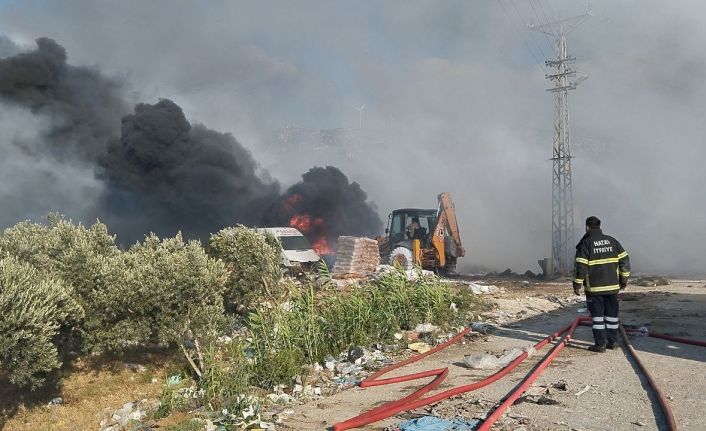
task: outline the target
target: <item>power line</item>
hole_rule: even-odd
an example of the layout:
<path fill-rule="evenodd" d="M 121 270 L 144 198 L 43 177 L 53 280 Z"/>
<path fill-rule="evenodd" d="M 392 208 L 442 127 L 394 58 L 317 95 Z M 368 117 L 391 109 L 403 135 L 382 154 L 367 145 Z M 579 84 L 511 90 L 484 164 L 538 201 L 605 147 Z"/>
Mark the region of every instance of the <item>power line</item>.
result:
<path fill-rule="evenodd" d="M 541 20 L 534 5 L 532 0 L 529 0 L 530 5 L 539 23 L 543 22 L 545 23 L 549 22 L 546 15 L 542 8 L 542 13 L 544 16 L 544 21 Z M 546 33 L 542 33 L 546 39 L 552 53 L 554 51 L 554 47 L 551 41 Z M 540 6 L 541 8 L 541 4 L 540 2 Z"/>
<path fill-rule="evenodd" d="M 521 24 L 524 26 L 528 26 L 522 17 L 522 16 L 514 1 L 515 0 L 509 0 L 515 11 Z M 541 54 L 541 56 L 545 58 L 545 60 L 550 57 L 552 57 L 552 55 L 548 56 L 545 55 L 541 47 L 541 46 L 536 40 L 533 33 L 530 33 L 530 37 L 537 48 Z M 550 47 L 550 53 L 554 54 L 551 48 L 551 44 Z"/>
<path fill-rule="evenodd" d="M 547 70 L 544 61 L 538 58 L 534 50 L 532 50 L 526 39 L 521 32 L 517 27 L 514 21 L 503 4 L 500 0 L 496 0 L 501 7 L 504 13 L 510 22 L 515 31 L 518 35 L 527 50 L 538 64 L 540 64 L 546 74 Z M 540 57 L 545 57 L 541 53 L 540 49 Z"/>
<path fill-rule="evenodd" d="M 548 16 L 545 12 L 544 8 L 542 5 L 542 0 L 536 0 L 543 16 L 545 21 L 543 22 L 549 22 Z M 548 8 L 550 7 L 548 4 Z M 550 9 L 550 13 L 552 13 L 551 11 Z"/>

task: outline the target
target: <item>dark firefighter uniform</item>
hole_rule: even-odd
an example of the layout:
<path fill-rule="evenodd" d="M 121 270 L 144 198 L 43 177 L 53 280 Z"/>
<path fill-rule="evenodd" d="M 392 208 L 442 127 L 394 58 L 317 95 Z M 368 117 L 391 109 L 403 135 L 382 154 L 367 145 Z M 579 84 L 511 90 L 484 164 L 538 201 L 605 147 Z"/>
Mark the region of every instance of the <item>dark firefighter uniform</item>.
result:
<path fill-rule="evenodd" d="M 617 341 L 617 337 L 619 325 L 619 308 L 617 295 L 620 289 L 624 288 L 627 284 L 630 273 L 630 266 L 628 254 L 616 239 L 603 233 L 600 228 L 590 228 L 576 247 L 576 256 L 575 277 L 573 281 L 574 290 L 584 287 L 589 311 L 592 317 L 592 328 L 596 346 L 605 346 L 607 340 L 609 347 L 614 346 Z"/>

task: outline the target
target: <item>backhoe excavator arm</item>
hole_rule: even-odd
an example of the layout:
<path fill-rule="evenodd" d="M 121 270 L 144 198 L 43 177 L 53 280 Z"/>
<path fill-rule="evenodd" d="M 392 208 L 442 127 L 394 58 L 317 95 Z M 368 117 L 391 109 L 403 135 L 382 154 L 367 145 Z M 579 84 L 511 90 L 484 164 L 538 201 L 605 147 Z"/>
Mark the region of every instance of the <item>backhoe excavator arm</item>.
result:
<path fill-rule="evenodd" d="M 438 199 L 439 205 L 437 218 L 433 233 L 432 242 L 438 253 L 439 259 L 439 265 L 443 267 L 446 263 L 446 257 L 444 240 L 445 236 L 450 235 L 456 246 L 459 258 L 465 256 L 465 250 L 462 245 L 456 216 L 455 207 L 451 199 L 450 193 L 445 192 L 438 195 Z"/>

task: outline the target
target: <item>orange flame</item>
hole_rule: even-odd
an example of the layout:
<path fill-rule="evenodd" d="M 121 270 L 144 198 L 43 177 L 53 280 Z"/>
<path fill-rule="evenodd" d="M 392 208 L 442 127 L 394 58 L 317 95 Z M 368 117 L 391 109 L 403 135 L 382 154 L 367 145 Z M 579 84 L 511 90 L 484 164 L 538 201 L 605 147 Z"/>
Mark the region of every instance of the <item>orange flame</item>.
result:
<path fill-rule="evenodd" d="M 298 214 L 293 216 L 290 220 L 290 226 L 298 229 L 303 233 L 309 233 L 312 229 L 312 228 L 321 226 L 323 223 L 323 219 L 319 218 L 313 218 L 306 214 Z"/>
<path fill-rule="evenodd" d="M 325 237 L 322 236 L 312 244 L 312 247 L 317 254 L 321 256 L 322 255 L 326 255 L 331 254 L 334 252 L 333 251 L 329 245 Z"/>

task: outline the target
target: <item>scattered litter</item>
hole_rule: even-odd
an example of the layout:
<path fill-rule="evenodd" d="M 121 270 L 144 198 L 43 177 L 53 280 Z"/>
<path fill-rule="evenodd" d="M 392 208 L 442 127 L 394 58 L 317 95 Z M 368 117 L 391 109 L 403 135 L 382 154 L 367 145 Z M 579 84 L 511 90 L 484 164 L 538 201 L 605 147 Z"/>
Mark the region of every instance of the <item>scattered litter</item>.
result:
<path fill-rule="evenodd" d="M 427 351 L 431 350 L 431 346 L 427 343 L 423 342 L 416 342 L 418 343 L 412 343 L 407 345 L 408 349 L 422 353 L 429 352 Z"/>
<path fill-rule="evenodd" d="M 147 370 L 145 366 L 138 364 L 130 363 L 126 363 L 125 362 L 124 367 L 131 371 L 136 372 L 143 372 Z"/>
<path fill-rule="evenodd" d="M 537 395 L 527 394 L 529 395 L 524 395 L 517 400 L 514 404 L 519 404 L 524 402 L 528 402 L 539 405 L 558 405 L 562 403 L 549 397 L 545 395 Z"/>
<path fill-rule="evenodd" d="M 57 397 L 52 399 L 48 402 L 47 407 L 52 406 L 59 405 L 63 404 L 63 398 L 61 397 Z"/>
<path fill-rule="evenodd" d="M 139 423 L 147 416 L 148 412 L 156 410 L 159 405 L 159 401 L 143 399 L 139 401 L 126 403 L 119 409 L 113 412 L 109 418 L 105 419 L 100 422 L 100 431 L 115 431 L 125 429 L 130 423 Z"/>
<path fill-rule="evenodd" d="M 589 385 L 587 385 L 581 390 L 575 394 L 573 394 L 577 397 L 579 397 L 590 390 L 591 386 Z"/>
<path fill-rule="evenodd" d="M 217 344 L 222 345 L 226 345 L 232 343 L 233 339 L 229 336 L 228 335 L 225 335 L 221 336 L 216 340 Z"/>
<path fill-rule="evenodd" d="M 174 375 L 168 376 L 166 380 L 167 386 L 172 386 L 177 385 L 182 381 L 182 377 L 179 373 Z"/>
<path fill-rule="evenodd" d="M 493 320 L 501 323 L 513 319 L 513 314 L 506 311 L 491 311 L 489 312 L 484 312 L 481 314 L 482 316 Z"/>
<path fill-rule="evenodd" d="M 450 420 L 443 419 L 433 416 L 422 416 L 424 417 L 405 421 L 397 425 L 400 431 L 472 431 L 481 422 L 475 419 L 467 420 L 458 418 Z"/>
<path fill-rule="evenodd" d="M 552 387 L 559 390 L 563 391 L 567 391 L 568 389 L 568 385 L 566 381 L 565 380 L 561 380 L 557 382 L 552 384 Z"/>
<path fill-rule="evenodd" d="M 394 334 L 394 338 L 397 340 L 401 340 L 404 336 L 404 334 L 400 332 L 398 332 Z"/>
<path fill-rule="evenodd" d="M 472 324 L 471 327 L 472 331 L 477 332 L 483 334 L 488 334 L 494 332 L 497 328 L 498 327 L 490 323 L 482 322 L 479 321 Z"/>
<path fill-rule="evenodd" d="M 637 420 L 630 423 L 640 427 L 644 426 L 645 424 L 644 422 L 640 420 Z"/>
<path fill-rule="evenodd" d="M 577 313 L 584 313 L 588 312 L 588 308 L 586 307 L 582 307 L 577 309 Z"/>
<path fill-rule="evenodd" d="M 355 363 L 359 363 L 358 360 L 362 358 L 365 354 L 366 353 L 364 349 L 360 346 L 354 346 L 350 348 L 348 352 L 347 357 L 348 362 Z"/>
<path fill-rule="evenodd" d="M 473 355 L 465 355 L 464 358 L 463 363 L 467 368 L 476 369 L 492 369 L 506 366 L 527 351 L 530 355 L 535 352 L 533 347 L 529 347 L 525 349 L 514 348 L 509 350 L 505 350 L 502 355 L 498 357 L 487 353 L 481 353 Z"/>
<path fill-rule="evenodd" d="M 355 386 L 358 384 L 358 379 L 354 376 L 341 376 L 333 379 L 339 388 L 343 389 L 348 387 Z"/>
<path fill-rule="evenodd" d="M 291 396 L 285 393 L 278 394 L 274 393 L 272 393 L 267 395 L 267 397 L 271 402 L 284 404 L 289 403 L 293 400 Z"/>
<path fill-rule="evenodd" d="M 497 286 L 493 285 L 488 285 L 475 282 L 466 282 L 465 284 L 468 286 L 470 291 L 474 294 L 492 294 L 497 293 L 501 290 Z"/>
<path fill-rule="evenodd" d="M 324 360 L 324 367 L 328 370 L 333 372 L 336 366 L 336 362 L 335 359 L 331 356 L 329 354 Z"/>
<path fill-rule="evenodd" d="M 436 332 L 439 331 L 439 327 L 434 325 L 430 323 L 421 323 L 416 326 L 414 331 L 420 334 Z"/>

